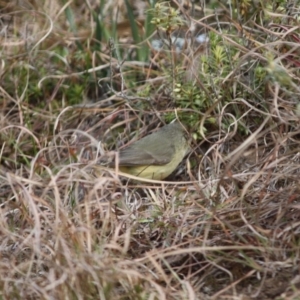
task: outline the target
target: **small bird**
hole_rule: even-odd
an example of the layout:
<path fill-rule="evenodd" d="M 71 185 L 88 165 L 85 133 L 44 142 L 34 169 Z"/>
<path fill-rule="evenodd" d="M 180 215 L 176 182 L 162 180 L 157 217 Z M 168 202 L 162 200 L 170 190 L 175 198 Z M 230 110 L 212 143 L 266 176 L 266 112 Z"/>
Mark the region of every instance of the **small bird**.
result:
<path fill-rule="evenodd" d="M 133 143 L 127 147 L 119 151 L 118 156 L 118 162 L 121 171 L 142 178 L 160 180 L 164 179 L 172 173 L 190 150 L 187 135 L 184 129 L 177 120 L 174 122 L 164 126 L 157 131 Z M 114 166 L 116 162 L 112 162 L 109 166 Z"/>

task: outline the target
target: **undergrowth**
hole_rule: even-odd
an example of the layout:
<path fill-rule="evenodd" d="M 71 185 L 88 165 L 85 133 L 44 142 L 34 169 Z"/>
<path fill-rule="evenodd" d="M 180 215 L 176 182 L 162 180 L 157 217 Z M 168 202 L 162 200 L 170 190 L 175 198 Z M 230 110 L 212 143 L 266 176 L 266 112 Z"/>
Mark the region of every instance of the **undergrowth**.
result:
<path fill-rule="evenodd" d="M 28 1 L 0 2 L 1 41 L 0 98 L 0 294 L 3 299 L 256 299 L 299 299 L 299 185 L 299 65 L 299 9 L 295 1 L 231 1 L 191 2 L 113 1 Z M 99 166 L 102 155 L 108 155 L 174 119 L 178 118 L 190 134 L 191 151 L 173 174 L 164 181 L 134 180 L 115 169 Z"/>

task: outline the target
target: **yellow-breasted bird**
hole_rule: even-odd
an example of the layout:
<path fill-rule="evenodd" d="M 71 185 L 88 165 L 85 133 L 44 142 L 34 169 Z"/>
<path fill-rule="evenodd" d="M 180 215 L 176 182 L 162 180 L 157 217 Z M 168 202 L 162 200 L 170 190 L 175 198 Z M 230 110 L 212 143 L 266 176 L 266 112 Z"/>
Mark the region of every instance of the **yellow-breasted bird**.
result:
<path fill-rule="evenodd" d="M 125 148 L 119 151 L 117 160 L 121 171 L 138 177 L 150 179 L 161 180 L 170 175 L 176 168 L 190 150 L 187 134 L 181 124 L 177 121 L 164 126 L 157 131 L 144 137 Z M 115 162 L 111 162 L 110 165 L 112 168 L 115 164 Z"/>

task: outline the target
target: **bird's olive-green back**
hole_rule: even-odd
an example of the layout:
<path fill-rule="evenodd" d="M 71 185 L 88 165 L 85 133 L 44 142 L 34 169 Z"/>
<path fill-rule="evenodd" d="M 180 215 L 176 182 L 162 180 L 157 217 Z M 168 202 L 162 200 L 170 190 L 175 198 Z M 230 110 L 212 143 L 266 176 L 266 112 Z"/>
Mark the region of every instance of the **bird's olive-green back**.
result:
<path fill-rule="evenodd" d="M 164 165 L 170 163 L 176 154 L 177 150 L 182 153 L 183 148 L 188 149 L 188 145 L 186 136 L 183 128 L 177 121 L 163 127 L 157 131 L 141 139 L 124 149 L 120 150 L 119 155 L 119 166 L 155 165 Z"/>

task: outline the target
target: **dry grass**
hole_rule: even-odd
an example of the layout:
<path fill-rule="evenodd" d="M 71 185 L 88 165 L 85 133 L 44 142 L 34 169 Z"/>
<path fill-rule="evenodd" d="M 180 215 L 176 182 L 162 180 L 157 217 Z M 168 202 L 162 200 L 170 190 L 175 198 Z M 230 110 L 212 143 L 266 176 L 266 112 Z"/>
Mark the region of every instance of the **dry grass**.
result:
<path fill-rule="evenodd" d="M 104 1 L 102 9 L 97 2 L 29 1 L 0 1 L 1 40 L 0 117 L 0 299 L 299 299 L 300 212 L 299 145 L 299 31 L 296 6 L 276 7 L 272 1 L 266 1 L 264 10 L 248 6 L 246 0 L 235 10 L 219 5 L 217 11 L 205 6 L 205 13 L 199 17 L 200 6 L 196 6 L 194 15 L 184 7 L 178 7 L 184 20 L 194 21 L 194 26 L 210 33 L 210 44 L 188 46 L 178 54 L 172 46 L 161 52 L 152 50 L 147 62 L 137 61 L 138 54 L 130 34 L 131 25 L 126 20 L 126 7 L 123 2 L 118 11 L 115 1 Z M 165 182 L 134 181 L 118 172 L 98 165 L 100 156 L 148 133 L 177 115 L 191 133 L 192 153 Z M 108 38 L 114 27 L 119 36 L 108 46 Z M 105 17 L 98 24 L 92 13 L 100 15 L 105 11 Z M 143 15 L 139 14 L 140 29 L 143 33 Z M 161 36 L 171 39 L 165 31 Z M 150 38 L 146 44 L 150 49 Z"/>

